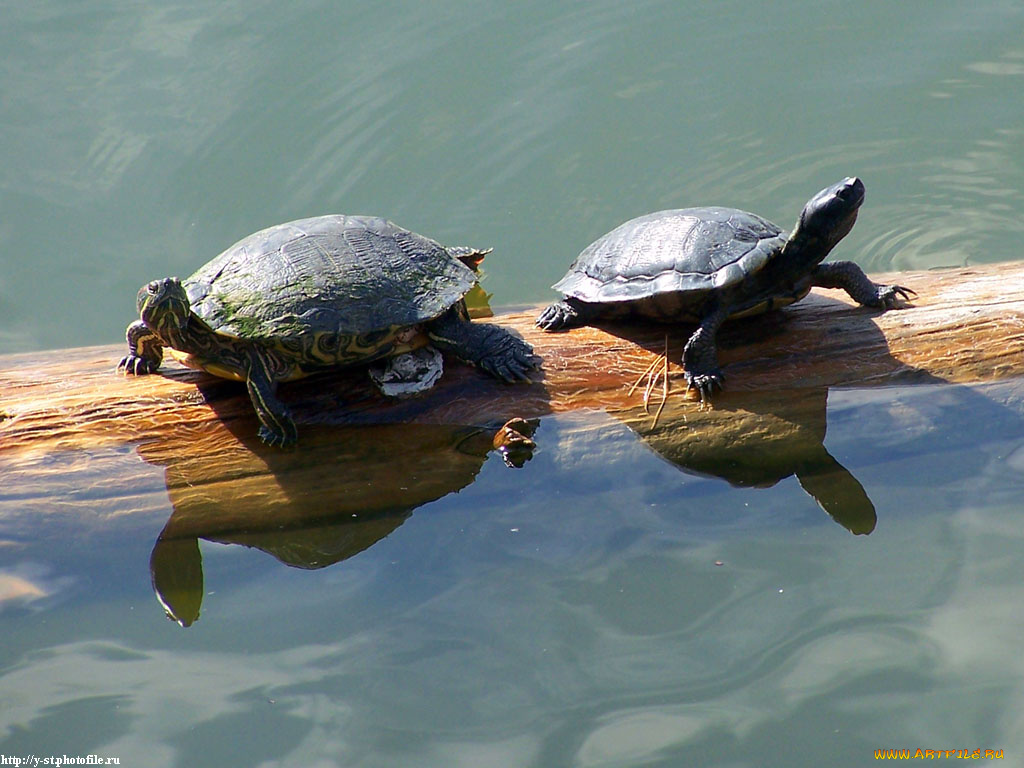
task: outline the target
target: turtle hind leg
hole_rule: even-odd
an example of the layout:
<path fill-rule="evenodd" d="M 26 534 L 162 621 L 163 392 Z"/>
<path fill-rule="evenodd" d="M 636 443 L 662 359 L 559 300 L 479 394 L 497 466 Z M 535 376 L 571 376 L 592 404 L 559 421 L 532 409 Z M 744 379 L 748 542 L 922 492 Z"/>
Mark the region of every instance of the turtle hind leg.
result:
<path fill-rule="evenodd" d="M 538 367 L 538 362 L 530 345 L 507 330 L 496 325 L 470 321 L 463 301 L 427 325 L 428 335 L 436 346 L 477 367 L 489 374 L 506 382 L 529 381 L 528 371 Z"/>
<path fill-rule="evenodd" d="M 724 381 L 724 376 L 717 361 L 716 338 L 718 330 L 729 314 L 728 309 L 723 307 L 716 307 L 704 316 L 697 329 L 691 336 L 684 347 L 682 359 L 688 389 L 696 389 L 702 403 L 709 402 L 715 389 L 721 389 Z"/>
<path fill-rule="evenodd" d="M 246 383 L 249 395 L 261 425 L 259 429 L 259 436 L 266 444 L 287 447 L 297 443 L 297 428 L 286 406 L 276 396 L 277 381 L 271 372 L 269 362 L 262 355 L 258 355 L 251 361 Z"/>
<path fill-rule="evenodd" d="M 143 322 L 139 319 L 128 326 L 126 333 L 128 352 L 118 363 L 117 370 L 125 374 L 144 375 L 155 372 L 160 366 L 163 356 L 163 344 L 159 337 Z"/>
<path fill-rule="evenodd" d="M 817 265 L 812 274 L 812 285 L 827 288 L 840 288 L 844 290 L 861 305 L 886 309 L 894 308 L 901 300 L 909 300 L 911 296 L 917 296 L 914 291 L 899 285 L 883 285 L 872 282 L 857 264 L 847 261 L 839 261 Z"/>
<path fill-rule="evenodd" d="M 535 325 L 546 331 L 555 331 L 585 325 L 595 319 L 599 315 L 599 311 L 595 306 L 571 297 L 566 298 L 550 305 L 536 318 Z"/>

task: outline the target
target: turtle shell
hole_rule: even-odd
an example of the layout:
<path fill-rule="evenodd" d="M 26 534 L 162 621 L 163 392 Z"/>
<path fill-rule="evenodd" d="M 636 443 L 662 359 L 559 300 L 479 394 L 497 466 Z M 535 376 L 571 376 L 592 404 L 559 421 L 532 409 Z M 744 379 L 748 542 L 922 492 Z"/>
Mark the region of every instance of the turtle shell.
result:
<path fill-rule="evenodd" d="M 254 233 L 224 251 L 183 282 L 193 311 L 217 333 L 265 342 L 311 335 L 331 334 L 341 337 L 363 336 L 385 330 L 416 325 L 434 319 L 458 302 L 476 283 L 477 274 L 455 258 L 441 244 L 377 217 L 330 215 L 289 222 Z"/>
<path fill-rule="evenodd" d="M 564 294 L 591 303 L 636 301 L 671 292 L 707 292 L 732 286 L 763 268 L 770 258 L 778 253 L 786 241 L 786 235 L 778 226 L 756 215 L 736 209 L 717 207 L 700 207 L 657 212 L 630 220 L 603 236 L 582 251 L 563 278 L 552 287 Z"/>

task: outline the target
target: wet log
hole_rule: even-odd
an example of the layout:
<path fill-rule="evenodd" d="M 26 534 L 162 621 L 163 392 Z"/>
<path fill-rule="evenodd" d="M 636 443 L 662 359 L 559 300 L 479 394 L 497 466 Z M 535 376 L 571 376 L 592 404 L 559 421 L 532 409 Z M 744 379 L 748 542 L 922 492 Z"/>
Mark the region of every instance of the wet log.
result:
<path fill-rule="evenodd" d="M 158 375 L 126 378 L 113 370 L 124 348 L 109 346 L 0 357 L 0 516 L 9 530 L 38 531 L 45 521 L 136 520 L 154 542 L 149 568 L 154 589 L 168 616 L 186 627 L 199 617 L 205 590 L 199 539 L 256 548 L 295 568 L 322 568 L 341 562 L 395 531 L 416 509 L 473 483 L 492 450 L 496 428 L 513 417 L 532 419 L 589 408 L 602 415 L 567 423 L 562 449 L 588 452 L 599 446 L 610 419 L 621 421 L 666 460 L 688 473 L 714 477 L 740 487 L 768 487 L 790 476 L 838 523 L 856 535 L 874 531 L 877 513 L 866 488 L 825 449 L 828 389 L 928 382 L 955 385 L 1006 379 L 1000 389 L 1019 402 L 1024 375 L 1024 264 L 1017 263 L 875 277 L 913 288 L 919 297 L 902 309 L 882 313 L 855 306 L 841 291 L 815 290 L 806 300 L 771 315 L 728 323 L 720 336 L 720 359 L 728 380 L 711 407 L 702 407 L 685 388 L 678 359 L 692 327 L 621 325 L 544 334 L 532 326 L 539 307 L 500 314 L 492 320 L 516 331 L 531 343 L 543 362 L 530 384 L 504 385 L 452 360 L 435 388 L 411 399 L 388 400 L 374 388 L 364 370 L 328 372 L 280 387 L 299 424 L 299 447 L 286 451 L 265 446 L 256 438 L 257 422 L 244 386 L 167 362 Z M 1004 417 L 1020 418 L 1016 407 Z"/>
<path fill-rule="evenodd" d="M 744 393 L 777 401 L 786 391 L 930 381 L 975 382 L 1024 374 L 1024 263 L 1004 264 L 876 276 L 877 281 L 896 281 L 914 289 L 919 296 L 904 308 L 883 313 L 854 305 L 842 291 L 816 289 L 806 300 L 773 314 L 727 323 L 720 336 L 720 360 L 727 376 L 724 403 Z M 372 424 L 497 425 L 512 417 L 531 418 L 585 408 L 632 414 L 648 389 L 642 373 L 667 371 L 671 406 L 693 419 L 706 412 L 685 389 L 679 359 L 691 326 L 619 325 L 545 334 L 532 326 L 539 307 L 526 310 L 501 313 L 491 320 L 516 331 L 532 344 L 543 362 L 532 384 L 504 385 L 450 359 L 441 381 L 428 393 L 405 400 L 389 400 L 378 393 L 362 370 L 330 371 L 281 387 L 281 396 L 293 410 L 302 436 L 314 425 Z M 25 452 L 51 452 L 136 444 L 158 459 L 194 455 L 215 456 L 236 445 L 254 446 L 257 423 L 243 386 L 167 362 L 156 376 L 124 377 L 113 370 L 124 349 L 117 345 L 0 357 L 0 456 Z M 660 377 L 648 393 L 648 407 L 641 412 L 652 417 L 666 389 Z"/>

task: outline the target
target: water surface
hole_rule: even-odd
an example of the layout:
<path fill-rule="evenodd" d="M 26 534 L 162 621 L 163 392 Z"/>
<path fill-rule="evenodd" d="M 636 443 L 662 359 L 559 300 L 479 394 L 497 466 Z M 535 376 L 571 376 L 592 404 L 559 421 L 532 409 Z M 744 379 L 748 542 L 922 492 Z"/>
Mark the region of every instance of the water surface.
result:
<path fill-rule="evenodd" d="M 823 448 L 862 487 L 877 517 L 870 535 L 855 535 L 825 512 L 793 473 L 755 487 L 674 463 L 609 415 L 583 414 L 541 420 L 536 457 L 518 472 L 486 452 L 444 453 L 449 483 L 422 494 L 424 469 L 378 520 L 378 540 L 329 515 L 292 536 L 201 537 L 160 558 L 153 551 L 180 501 L 170 468 L 147 461 L 145 446 L 37 458 L 53 485 L 27 488 L 22 466 L 4 460 L 0 493 L 0 754 L 118 756 L 124 765 L 479 766 L 864 765 L 880 747 L 1024 751 L 1020 505 L 1024 457 L 1018 384 L 978 387 L 925 386 L 822 393 Z M 862 177 L 869 193 L 857 225 L 835 253 L 876 272 L 1018 259 L 1024 230 L 1024 8 L 1016 0 L 752 4 L 735 2 L 400 3 L 63 3 L 7 4 L 0 27 L 0 353 L 120 342 L 140 284 L 163 275 L 186 275 L 242 236 L 273 223 L 328 212 L 379 214 L 446 243 L 492 246 L 484 282 L 495 306 L 542 302 L 579 249 L 627 218 L 661 208 L 717 204 L 746 208 L 789 228 L 811 194 L 848 174 Z M 191 615 L 187 629 L 165 618 L 159 592 Z M 350 430 L 352 445 L 374 445 L 372 431 Z"/>

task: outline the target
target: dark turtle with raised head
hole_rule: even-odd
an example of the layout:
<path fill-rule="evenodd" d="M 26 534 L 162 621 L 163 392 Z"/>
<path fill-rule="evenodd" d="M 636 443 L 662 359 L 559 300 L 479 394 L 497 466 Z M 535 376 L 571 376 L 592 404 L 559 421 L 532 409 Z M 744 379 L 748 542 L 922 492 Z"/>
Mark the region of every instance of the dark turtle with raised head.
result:
<path fill-rule="evenodd" d="M 152 373 L 161 364 L 164 346 L 176 351 L 181 362 L 225 378 L 244 381 L 261 424 L 258 435 L 269 444 L 288 445 L 297 441 L 297 428 L 286 407 L 276 396 L 277 385 L 324 368 L 357 365 L 405 353 L 429 343 L 505 381 L 525 380 L 535 364 L 530 345 L 497 325 L 471 322 L 463 298 L 477 281 L 476 267 L 488 251 L 459 247 L 448 247 L 377 217 L 332 215 L 300 220 L 265 229 L 239 241 L 182 282 L 175 277 L 154 281 L 140 289 L 137 305 L 141 319 L 127 327 L 128 354 L 119 362 L 118 370 L 137 375 Z"/>
<path fill-rule="evenodd" d="M 716 333 L 725 319 L 767 311 L 801 300 L 813 286 L 843 289 L 861 305 L 888 309 L 915 294 L 903 286 L 874 284 L 854 262 L 821 262 L 854 225 L 866 191 L 858 178 L 847 178 L 817 193 L 805 206 L 793 231 L 789 234 L 757 215 L 732 208 L 702 207 L 656 212 L 626 222 L 588 246 L 554 287 L 566 297 L 546 308 L 537 319 L 537 326 L 552 331 L 606 319 L 634 316 L 661 321 L 691 321 L 699 324 L 685 345 L 682 360 L 688 386 L 695 388 L 705 401 L 724 380 L 716 356 Z"/>

